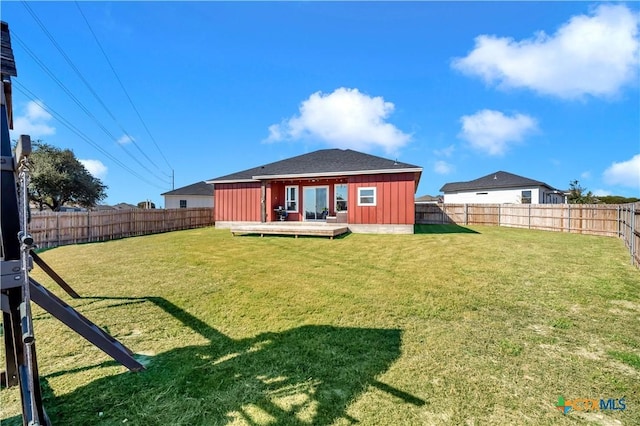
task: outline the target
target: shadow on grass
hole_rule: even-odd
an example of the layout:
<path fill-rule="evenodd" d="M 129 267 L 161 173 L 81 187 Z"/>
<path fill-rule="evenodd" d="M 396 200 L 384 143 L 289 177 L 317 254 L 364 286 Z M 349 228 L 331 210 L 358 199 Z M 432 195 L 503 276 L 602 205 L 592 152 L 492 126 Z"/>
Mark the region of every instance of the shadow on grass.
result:
<path fill-rule="evenodd" d="M 45 407 L 53 424 L 122 424 L 125 419 L 128 424 L 216 425 L 237 421 L 251 425 L 260 424 L 313 425 L 330 424 L 341 418 L 350 423 L 359 422 L 346 413 L 347 406 L 371 386 L 407 403 L 420 406 L 426 404 L 423 400 L 375 379 L 385 372 L 400 355 L 401 331 L 396 329 L 347 328 L 322 325 L 308 325 L 276 333 L 264 333 L 252 338 L 236 340 L 230 338 L 163 298 L 145 298 L 103 298 L 128 303 L 134 300 L 144 300 L 152 302 L 188 327 L 209 340 L 208 345 L 179 348 L 152 357 L 145 371 L 138 373 L 126 373 L 99 379 L 70 393 L 55 397 L 46 383 L 47 377 L 42 378 Z M 2 424 L 21 424 L 21 419 L 13 417 Z M 80 369 L 100 368 L 106 363 Z M 61 376 L 57 372 L 49 377 Z"/>
<path fill-rule="evenodd" d="M 473 230 L 456 224 L 415 224 L 414 227 L 414 234 L 439 234 L 458 233 L 462 233 L 479 234 L 479 232 Z"/>

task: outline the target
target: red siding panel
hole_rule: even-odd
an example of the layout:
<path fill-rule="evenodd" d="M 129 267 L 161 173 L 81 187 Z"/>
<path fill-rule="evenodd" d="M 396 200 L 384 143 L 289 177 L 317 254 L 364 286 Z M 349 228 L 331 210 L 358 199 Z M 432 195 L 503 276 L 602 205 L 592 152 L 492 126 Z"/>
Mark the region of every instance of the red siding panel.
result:
<path fill-rule="evenodd" d="M 214 211 L 215 221 L 260 221 L 260 182 L 255 183 L 215 184 L 215 191 L 216 203 Z"/>
<path fill-rule="evenodd" d="M 328 179 L 270 182 L 267 187 L 267 221 L 275 220 L 274 208 L 285 203 L 285 195 L 284 190 L 286 185 L 299 185 L 299 205 L 301 210 L 303 203 L 303 187 L 308 185 L 315 186 L 329 186 L 329 204 L 330 212 L 334 215 L 334 183 L 348 183 L 348 222 L 356 224 L 413 224 L 415 212 L 414 200 L 415 184 L 415 174 L 411 173 L 396 174 L 359 175 L 341 179 Z M 215 184 L 215 221 L 261 221 L 261 188 L 259 182 L 252 183 Z M 358 206 L 358 191 L 359 187 L 376 187 L 377 201 L 376 206 Z M 302 220 L 302 215 L 294 214 L 289 214 L 288 221 Z"/>
<path fill-rule="evenodd" d="M 392 204 L 390 195 L 392 190 L 392 184 L 390 179 L 382 184 L 382 189 L 380 199 L 380 203 L 383 207 L 383 212 L 390 212 L 392 208 Z M 387 214 L 383 214 L 383 224 L 392 224 L 391 216 Z"/>
<path fill-rule="evenodd" d="M 407 209 L 406 203 L 407 201 L 405 195 L 405 186 L 406 180 L 398 179 L 395 184 L 396 196 L 396 203 L 397 217 L 398 223 L 405 223 L 405 213 Z M 412 197 L 412 202 L 414 202 L 413 199 Z"/>
<path fill-rule="evenodd" d="M 349 223 L 360 224 L 414 224 L 414 204 L 415 175 L 410 173 L 396 174 L 362 175 L 349 177 L 349 194 L 348 217 Z M 358 206 L 357 192 L 359 187 L 376 187 L 377 201 L 376 206 Z"/>
<path fill-rule="evenodd" d="M 374 211 L 375 211 L 376 223 L 384 223 L 384 207 L 381 196 L 383 196 L 384 183 L 389 181 L 389 175 L 383 175 L 379 177 L 381 178 L 381 182 L 379 182 L 375 185 L 376 189 L 376 205 Z"/>

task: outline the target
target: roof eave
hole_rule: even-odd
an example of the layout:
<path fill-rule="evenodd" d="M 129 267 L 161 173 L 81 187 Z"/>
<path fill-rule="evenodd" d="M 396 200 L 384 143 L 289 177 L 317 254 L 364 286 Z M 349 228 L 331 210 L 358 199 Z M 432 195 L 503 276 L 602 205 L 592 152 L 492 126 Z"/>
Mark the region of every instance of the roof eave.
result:
<path fill-rule="evenodd" d="M 328 172 L 307 173 L 297 174 L 266 175 L 259 175 L 253 176 L 253 180 L 286 179 L 297 179 L 308 178 L 329 177 L 348 176 L 359 175 L 382 174 L 405 173 L 414 173 L 416 172 L 421 173 L 423 169 L 421 168 L 405 168 L 401 169 L 384 169 L 370 170 L 350 171 Z"/>
<path fill-rule="evenodd" d="M 465 192 L 474 191 L 493 190 L 497 190 L 518 188 L 545 187 L 553 191 L 557 191 L 557 189 L 545 184 L 530 184 L 528 185 L 505 185 L 497 187 L 479 187 L 467 188 L 447 189 L 443 186 L 439 191 L 444 193 L 451 192 Z"/>
<path fill-rule="evenodd" d="M 220 180 L 214 179 L 212 180 L 206 180 L 205 182 L 208 184 L 218 184 L 237 183 L 253 183 L 259 181 L 255 179 L 234 179 Z"/>

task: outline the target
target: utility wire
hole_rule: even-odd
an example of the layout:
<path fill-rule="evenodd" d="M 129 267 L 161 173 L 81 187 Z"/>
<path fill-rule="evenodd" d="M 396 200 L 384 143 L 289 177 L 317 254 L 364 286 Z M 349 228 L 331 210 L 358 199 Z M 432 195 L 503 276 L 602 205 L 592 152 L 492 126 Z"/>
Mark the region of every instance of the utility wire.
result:
<path fill-rule="evenodd" d="M 168 181 L 158 176 L 136 157 L 127 150 L 123 144 L 119 143 L 117 138 L 107 129 L 89 109 L 85 107 L 82 103 L 55 75 L 20 38 L 14 31 L 11 31 L 11 35 L 25 51 L 45 72 L 76 104 L 83 112 L 89 116 L 108 137 L 115 141 L 118 146 L 137 163 L 151 175 L 164 183 L 169 183 Z"/>
<path fill-rule="evenodd" d="M 78 1 L 74 1 L 89 30 L 93 36 L 99 48 L 126 96 L 133 109 L 136 113 L 143 126 L 160 154 L 169 168 L 172 169 L 172 167 L 163 153 L 155 139 L 151 133 L 146 123 L 143 119 L 139 111 L 135 105 L 114 67 L 107 54 L 95 33 L 87 18 L 83 12 Z"/>
<path fill-rule="evenodd" d="M 80 71 L 70 58 L 58 43 L 30 6 L 24 0 L 21 2 L 42 30 L 76 74 L 99 103 L 129 140 L 146 159 L 155 167 L 160 170 L 160 168 L 140 147 L 133 137 L 128 133 L 116 118 L 115 116 Z"/>
<path fill-rule="evenodd" d="M 148 184 L 160 189 L 166 189 L 148 180 L 126 165 L 117 158 L 105 150 L 61 115 L 47 105 L 38 101 L 38 97 L 34 93 L 28 89 L 17 80 L 13 80 L 13 83 L 18 91 L 22 93 L 24 96 L 37 103 L 42 108 L 75 134 L 115 163 L 118 166 L 135 177 Z"/>

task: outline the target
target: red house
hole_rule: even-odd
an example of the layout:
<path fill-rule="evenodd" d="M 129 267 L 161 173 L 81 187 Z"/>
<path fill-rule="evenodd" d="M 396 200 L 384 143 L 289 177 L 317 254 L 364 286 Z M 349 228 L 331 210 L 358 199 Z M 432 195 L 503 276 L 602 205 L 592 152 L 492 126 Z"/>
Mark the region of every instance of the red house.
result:
<path fill-rule="evenodd" d="M 414 197 L 422 171 L 420 167 L 351 150 L 325 149 L 271 163 L 206 181 L 213 185 L 216 203 L 214 216 L 217 227 L 226 228 L 242 223 L 256 223 L 277 221 L 300 222 L 332 222 L 347 223 L 351 232 L 394 233 L 412 233 L 415 219 Z"/>

